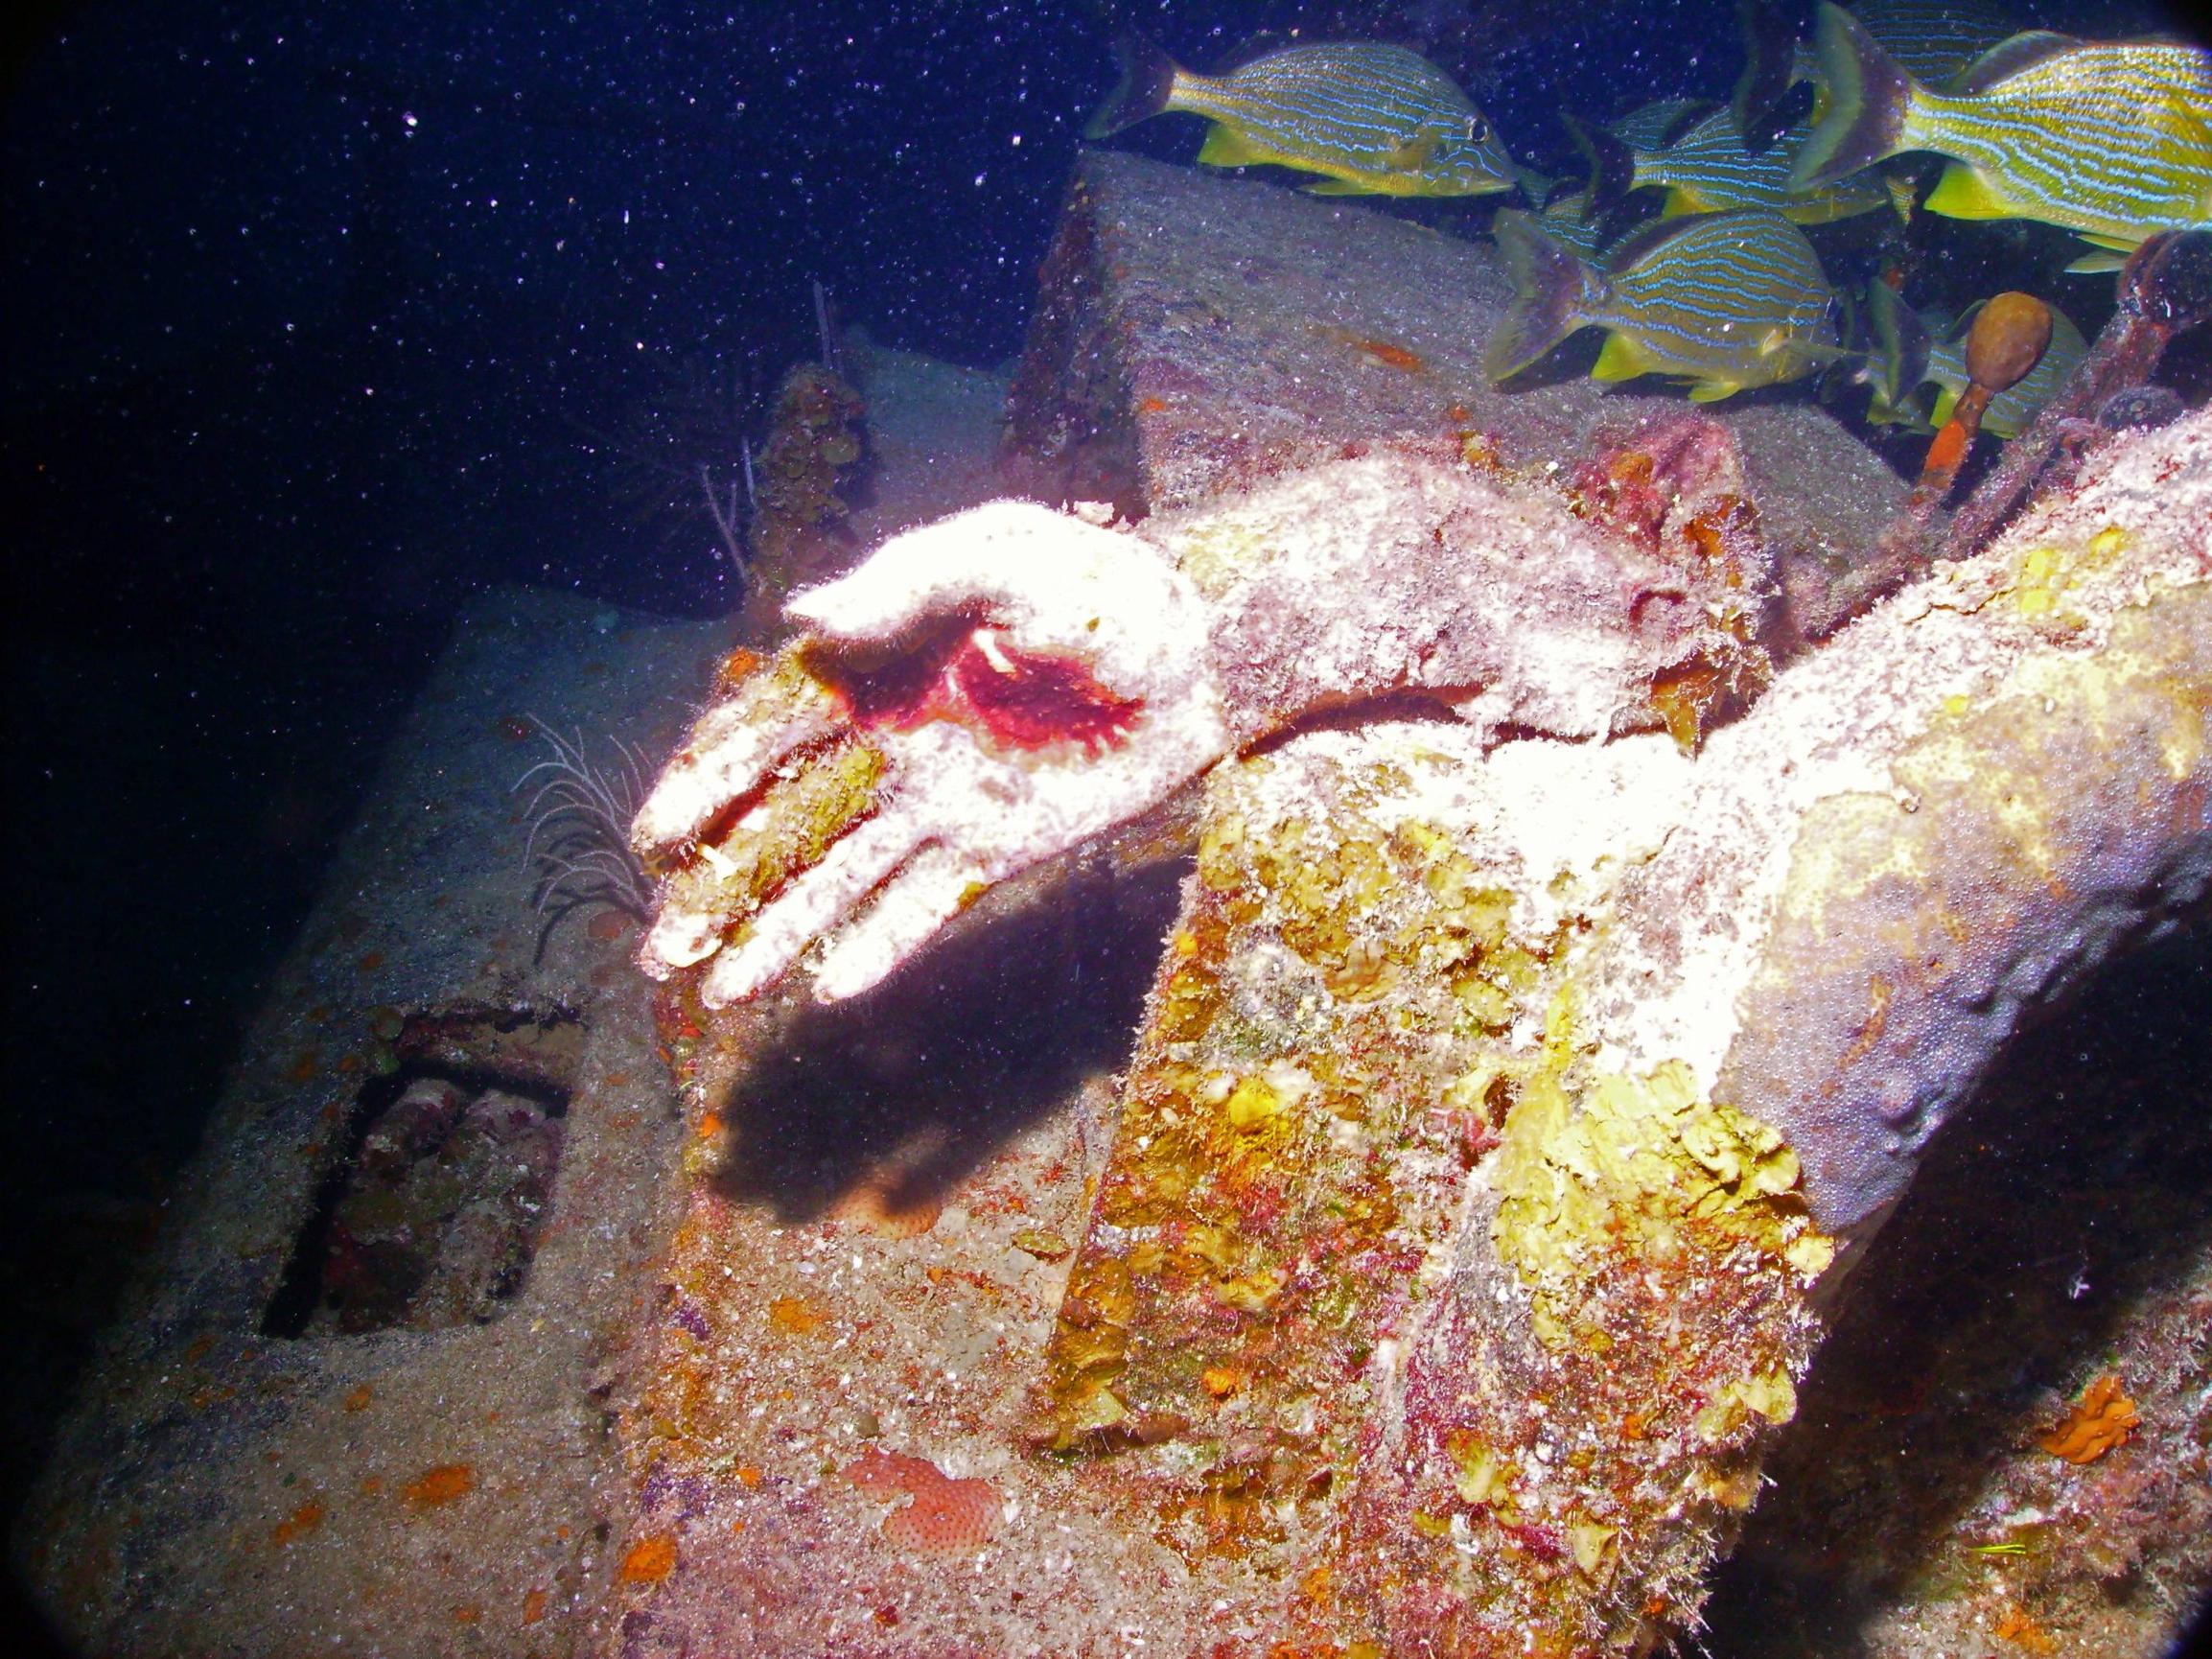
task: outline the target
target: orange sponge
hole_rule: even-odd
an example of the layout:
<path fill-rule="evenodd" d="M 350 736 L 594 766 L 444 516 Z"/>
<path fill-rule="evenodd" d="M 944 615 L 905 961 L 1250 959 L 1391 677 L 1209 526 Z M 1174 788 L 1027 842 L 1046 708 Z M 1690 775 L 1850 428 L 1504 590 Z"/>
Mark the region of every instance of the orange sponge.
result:
<path fill-rule="evenodd" d="M 900 1548 L 919 1554 L 947 1555 L 970 1553 L 989 1544 L 997 1534 L 1003 1514 L 1000 1499 L 988 1482 L 978 1479 L 955 1479 L 945 1476 L 932 1461 L 905 1455 L 870 1450 L 844 1470 L 845 1477 L 862 1490 L 878 1497 L 906 1494 L 910 1501 L 886 1516 L 881 1529 L 886 1539 Z"/>

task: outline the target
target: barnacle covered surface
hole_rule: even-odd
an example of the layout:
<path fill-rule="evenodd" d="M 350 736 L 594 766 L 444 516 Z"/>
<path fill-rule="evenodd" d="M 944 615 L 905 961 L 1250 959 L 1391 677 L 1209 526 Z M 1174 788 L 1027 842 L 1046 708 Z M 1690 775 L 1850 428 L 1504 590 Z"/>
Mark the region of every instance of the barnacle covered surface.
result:
<path fill-rule="evenodd" d="M 1485 1652 L 1533 1629 L 1563 1652 L 1623 1640 L 1689 1601 L 1713 1534 L 1757 1490 L 1749 1450 L 1766 1424 L 1786 1420 L 1811 1332 L 1800 1297 L 1829 1253 L 1794 1199 L 1795 1165 L 1777 1136 L 1738 1111 L 1696 1100 L 1680 1066 L 1640 1080 L 1596 1073 L 1573 1038 L 1572 977 L 1618 869 L 1639 855 L 1638 818 L 1685 770 L 1657 736 L 1592 761 L 1580 799 L 1612 806 L 1547 846 L 1518 838 L 1514 761 L 1487 768 L 1451 729 L 1414 725 L 1323 738 L 1223 771 L 1106 1172 L 1046 1358 L 1048 1446 L 1105 1464 L 1098 1478 L 1144 1484 L 1158 1536 L 1208 1577 L 1246 1585 L 1295 1584 L 1275 1617 L 1309 1639 Z"/>

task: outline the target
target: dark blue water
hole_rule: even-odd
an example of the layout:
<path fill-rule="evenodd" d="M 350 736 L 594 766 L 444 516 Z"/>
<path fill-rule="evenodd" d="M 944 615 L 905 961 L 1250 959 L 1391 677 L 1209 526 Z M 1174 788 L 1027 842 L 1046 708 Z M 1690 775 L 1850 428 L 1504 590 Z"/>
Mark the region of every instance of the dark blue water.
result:
<path fill-rule="evenodd" d="M 217 1091 L 221 1069 L 459 601 L 493 581 L 526 580 L 671 614 L 714 614 L 734 597 L 716 549 L 646 534 L 611 502 L 595 434 L 687 358 L 760 393 L 813 339 L 812 284 L 880 341 L 978 365 L 1013 356 L 1085 115 L 1113 79 L 1106 42 L 1118 19 L 1199 67 L 1288 32 L 1417 39 L 1468 83 L 1516 151 L 1564 168 L 1560 107 L 1609 113 L 1647 96 L 1727 93 L 1738 58 L 1728 0 L 1469 4 L 752 4 L 194 0 L 15 6 L 5 23 L 6 157 L 0 179 L 0 528 L 6 536 L 9 987 L 0 1185 L 0 1321 L 14 1353 L 0 1377 L 0 1520 L 21 1487 L 69 1371 Z M 2109 35 L 2159 21 L 2149 7 L 2023 7 L 2044 22 Z M 1131 148 L 1187 160 L 1198 124 L 1181 120 L 1129 133 Z"/>

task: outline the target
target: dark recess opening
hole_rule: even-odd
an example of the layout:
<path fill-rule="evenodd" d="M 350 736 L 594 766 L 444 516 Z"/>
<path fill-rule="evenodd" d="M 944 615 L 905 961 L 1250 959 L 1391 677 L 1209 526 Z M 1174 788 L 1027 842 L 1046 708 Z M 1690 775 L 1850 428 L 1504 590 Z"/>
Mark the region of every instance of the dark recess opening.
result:
<path fill-rule="evenodd" d="M 321 1182 L 260 1326 L 265 1336 L 289 1339 L 360 1335 L 393 1328 L 427 1330 L 492 1322 L 523 1287 L 548 1213 L 584 1026 L 569 1010 L 539 1013 L 462 1007 L 410 1016 L 396 1043 L 398 1067 L 361 1087 L 348 1111 L 338 1156 Z"/>

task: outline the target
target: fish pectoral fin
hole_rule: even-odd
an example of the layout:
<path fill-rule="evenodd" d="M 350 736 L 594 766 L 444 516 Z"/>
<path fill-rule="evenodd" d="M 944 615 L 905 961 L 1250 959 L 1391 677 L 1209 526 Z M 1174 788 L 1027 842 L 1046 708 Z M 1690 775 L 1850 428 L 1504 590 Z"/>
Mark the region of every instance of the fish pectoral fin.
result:
<path fill-rule="evenodd" d="M 1221 122 L 1215 122 L 1210 127 L 1197 157 L 1198 162 L 1211 166 L 1231 167 L 1270 163 L 1278 159 L 1251 141 L 1245 133 Z"/>
<path fill-rule="evenodd" d="M 1938 183 L 1923 204 L 1927 211 L 1944 217 L 1971 220 L 1999 219 L 2020 217 L 2019 209 L 2001 195 L 1989 175 L 1965 164 L 1954 161 L 1946 165 Z"/>
<path fill-rule="evenodd" d="M 1418 173 L 1427 167 L 1434 157 L 1439 142 L 1438 136 L 1432 133 L 1422 133 L 1402 143 L 1385 153 L 1383 161 L 1384 169 L 1392 172 Z"/>
<path fill-rule="evenodd" d="M 1816 347 L 1793 334 L 1788 326 L 1777 326 L 1766 331 L 1758 339 L 1757 351 L 1760 360 L 1770 359 L 1780 354 L 1796 351 L 1807 362 L 1816 361 L 1819 354 Z"/>
<path fill-rule="evenodd" d="M 1721 401 L 1733 395 L 1742 388 L 1737 383 L 1715 380 L 1701 380 L 1691 386 L 1688 392 L 1689 401 L 1700 404 Z"/>
<path fill-rule="evenodd" d="M 1591 378 L 1601 383 L 1614 383 L 1632 379 L 1648 372 L 1648 365 L 1640 350 L 1628 337 L 1618 332 L 1610 332 L 1591 372 Z"/>

